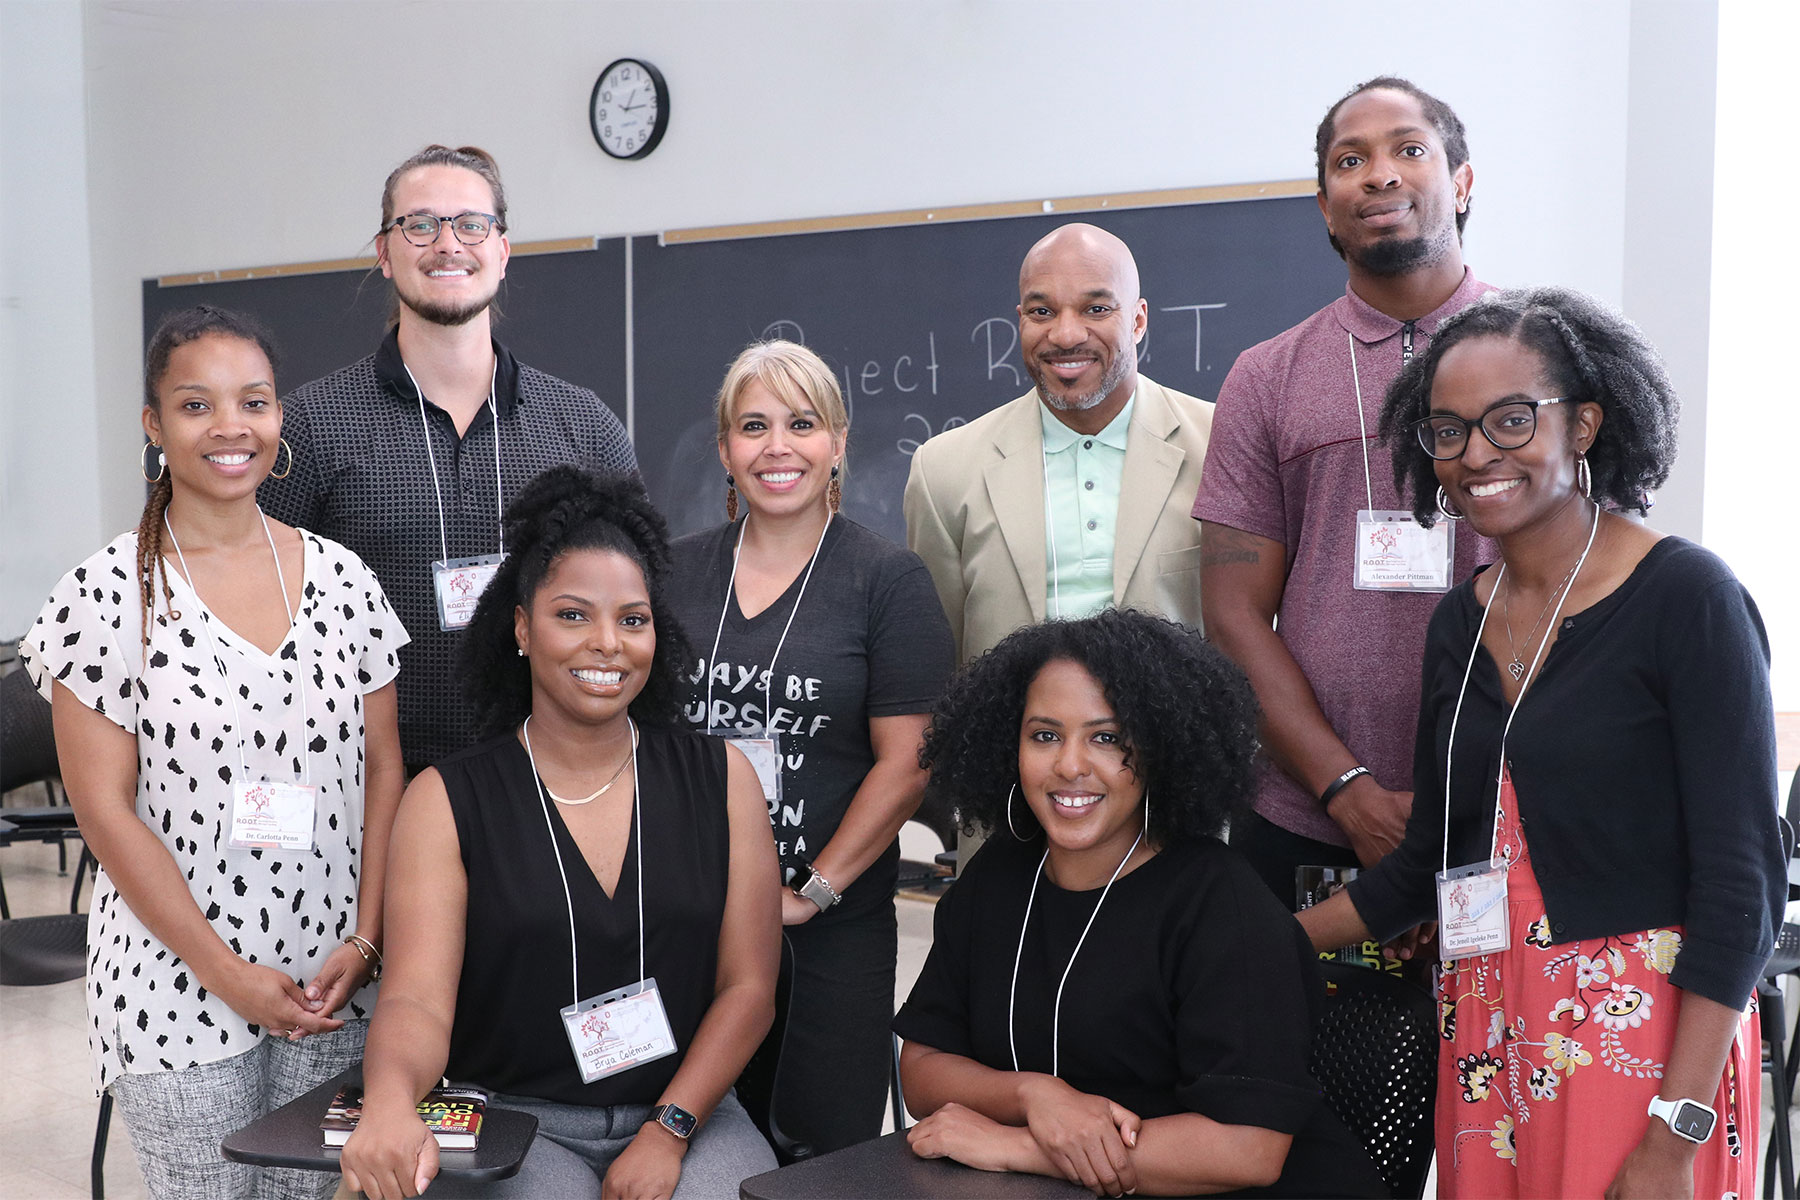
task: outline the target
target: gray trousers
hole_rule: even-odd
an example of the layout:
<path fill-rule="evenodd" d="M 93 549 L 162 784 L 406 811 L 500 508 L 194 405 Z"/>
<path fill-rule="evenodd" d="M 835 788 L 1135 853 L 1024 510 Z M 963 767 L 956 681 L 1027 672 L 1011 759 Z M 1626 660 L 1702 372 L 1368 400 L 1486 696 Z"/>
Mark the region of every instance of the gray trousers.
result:
<path fill-rule="evenodd" d="M 273 1168 L 261 1169 L 225 1160 L 220 1149 L 223 1138 L 362 1060 L 367 1021 L 351 1020 L 335 1033 L 310 1035 L 292 1043 L 281 1037 L 265 1037 L 255 1048 L 228 1059 L 182 1070 L 123 1074 L 108 1086 L 125 1124 L 149 1194 L 155 1200 L 329 1200 L 340 1182 L 337 1174 Z"/>
<path fill-rule="evenodd" d="M 490 1101 L 495 1107 L 525 1111 L 539 1118 L 538 1134 L 518 1174 L 504 1181 L 473 1183 L 442 1175 L 432 1181 L 425 1194 L 431 1200 L 464 1198 L 599 1199 L 607 1167 L 623 1152 L 648 1117 L 649 1105 L 589 1107 L 497 1094 Z M 737 1200 L 741 1180 L 776 1167 L 772 1150 L 731 1092 L 727 1093 L 703 1126 L 693 1135 L 673 1200 Z"/>

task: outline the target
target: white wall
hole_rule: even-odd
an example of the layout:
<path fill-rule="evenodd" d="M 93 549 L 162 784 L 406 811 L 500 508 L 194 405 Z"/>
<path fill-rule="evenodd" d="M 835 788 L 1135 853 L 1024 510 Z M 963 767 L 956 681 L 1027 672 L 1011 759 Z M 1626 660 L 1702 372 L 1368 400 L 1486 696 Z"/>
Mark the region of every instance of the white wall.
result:
<path fill-rule="evenodd" d="M 504 3 L 89 1 L 84 5 L 94 318 L 102 412 L 94 480 L 72 475 L 69 489 L 98 487 L 106 529 L 128 526 L 139 504 L 134 398 L 141 351 L 140 280 L 163 273 L 341 257 L 361 252 L 375 223 L 380 182 L 392 165 L 428 140 L 470 141 L 495 151 L 506 173 L 516 240 L 956 203 L 1312 176 L 1311 132 L 1324 109 L 1352 83 L 1380 72 L 1403 73 L 1452 102 L 1467 122 L 1477 182 L 1467 252 L 1481 276 L 1500 284 L 1559 281 L 1619 302 L 1628 296 L 1627 262 L 1687 235 L 1691 196 L 1627 192 L 1635 172 L 1666 167 L 1669 153 L 1635 114 L 1684 103 L 1711 110 L 1711 74 L 1693 67 L 1713 33 L 1713 4 L 1657 0 L 1658 24 L 1640 29 L 1626 0 L 1440 6 L 1382 15 L 1331 0 L 1167 4 L 968 0 Z M 584 104 L 599 68 L 624 52 L 657 62 L 673 88 L 671 134 L 650 160 L 618 164 L 602 155 L 587 132 Z M 1646 324 L 1660 341 L 1706 325 L 1705 287 L 1665 297 L 1645 283 Z M 98 536 L 85 520 L 43 534 L 68 561 Z M 1698 534 L 1698 500 L 1658 508 L 1659 524 Z M 1701 130 L 1682 163 L 1707 188 L 1710 130 Z M 1699 462 L 1683 463 L 1672 498 Z"/>
<path fill-rule="evenodd" d="M 56 579 L 102 539 L 98 482 L 93 327 L 88 243 L 82 19 L 79 6 L 51 0 L 0 0 L 0 416 L 0 637 L 15 637 L 27 627 Z"/>
<path fill-rule="evenodd" d="M 1729 1 L 1721 11 L 1719 36 L 1718 149 L 1713 234 L 1712 331 L 1705 523 L 1705 543 L 1729 562 L 1758 602 L 1772 641 L 1776 710 L 1800 711 L 1800 533 L 1795 532 L 1794 453 L 1800 445 L 1800 403 L 1790 359 L 1795 322 L 1792 283 L 1800 274 L 1800 244 L 1776 215 L 1800 187 L 1800 171 L 1779 140 L 1790 131 L 1793 113 L 1791 48 L 1800 42 L 1800 9 Z"/>

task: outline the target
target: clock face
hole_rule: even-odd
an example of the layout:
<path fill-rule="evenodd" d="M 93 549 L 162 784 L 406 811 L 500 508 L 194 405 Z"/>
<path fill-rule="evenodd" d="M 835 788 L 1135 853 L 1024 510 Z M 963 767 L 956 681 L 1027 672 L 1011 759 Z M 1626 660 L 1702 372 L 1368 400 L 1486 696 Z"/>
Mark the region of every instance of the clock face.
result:
<path fill-rule="evenodd" d="M 632 58 L 621 58 L 609 65 L 596 82 L 590 101 L 590 125 L 596 141 L 608 154 L 621 159 L 642 158 L 654 150 L 666 131 L 669 114 L 668 89 L 660 73 L 650 64 Z"/>

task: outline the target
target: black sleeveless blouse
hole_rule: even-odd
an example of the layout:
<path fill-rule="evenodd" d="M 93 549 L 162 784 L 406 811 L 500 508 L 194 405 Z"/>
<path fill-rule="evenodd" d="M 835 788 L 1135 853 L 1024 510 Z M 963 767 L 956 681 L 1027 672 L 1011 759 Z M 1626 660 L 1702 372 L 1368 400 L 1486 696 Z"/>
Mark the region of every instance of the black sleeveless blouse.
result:
<path fill-rule="evenodd" d="M 583 1085 L 559 1010 L 578 999 L 571 993 L 569 911 L 526 751 L 511 732 L 440 761 L 468 883 L 465 944 L 446 1072 L 451 1078 L 514 1094 L 579 1105 L 652 1104 L 675 1074 L 712 999 L 728 877 L 727 768 L 723 741 L 698 734 L 642 728 L 637 763 L 641 812 L 646 970 L 655 979 L 676 1041 L 677 1053 Z M 567 878 L 579 946 L 579 1000 L 639 981 L 637 832 L 631 832 L 614 897 L 607 897 L 551 802 L 551 821 Z"/>

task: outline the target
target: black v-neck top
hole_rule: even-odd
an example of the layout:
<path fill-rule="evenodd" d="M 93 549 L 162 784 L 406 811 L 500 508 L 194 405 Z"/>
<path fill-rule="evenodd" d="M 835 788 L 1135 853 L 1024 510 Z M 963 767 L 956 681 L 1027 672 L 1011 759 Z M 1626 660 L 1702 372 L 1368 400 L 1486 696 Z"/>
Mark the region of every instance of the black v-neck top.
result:
<path fill-rule="evenodd" d="M 559 1011 L 572 1002 L 569 909 L 528 757 L 512 731 L 440 762 L 469 885 L 464 950 L 447 1070 L 452 1078 L 519 1095 L 581 1105 L 652 1104 L 672 1078 L 713 998 L 729 864 L 726 761 L 723 742 L 684 732 L 642 728 L 638 751 L 647 971 L 656 980 L 678 1049 L 674 1055 L 583 1085 Z M 550 817 L 567 880 L 579 945 L 579 1000 L 639 981 L 637 834 L 631 833 L 614 895 L 607 897 L 552 803 Z"/>
<path fill-rule="evenodd" d="M 1660 540 L 1615 591 L 1581 612 L 1559 618 L 1558 637 L 1520 703 L 1505 745 L 1526 839 L 1555 944 L 1682 924 L 1685 934 L 1671 982 L 1734 1008 L 1744 1006 L 1768 959 L 1787 893 L 1778 825 L 1777 779 L 1767 636 L 1754 602 L 1721 559 L 1692 542 L 1673 536 Z M 1436 609 L 1428 631 L 1415 755 L 1415 801 L 1403 845 L 1348 888 L 1357 909 L 1375 936 L 1384 939 L 1435 915 L 1434 874 L 1443 864 L 1447 758 L 1451 770 L 1449 866 L 1460 866 L 1488 856 L 1507 705 L 1494 657 L 1474 644 L 1482 613 L 1471 579 L 1450 592 Z M 1475 656 L 1450 757 L 1450 727 L 1472 648 Z"/>

